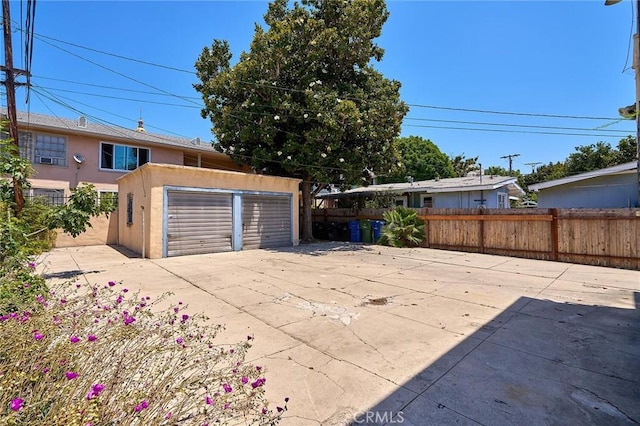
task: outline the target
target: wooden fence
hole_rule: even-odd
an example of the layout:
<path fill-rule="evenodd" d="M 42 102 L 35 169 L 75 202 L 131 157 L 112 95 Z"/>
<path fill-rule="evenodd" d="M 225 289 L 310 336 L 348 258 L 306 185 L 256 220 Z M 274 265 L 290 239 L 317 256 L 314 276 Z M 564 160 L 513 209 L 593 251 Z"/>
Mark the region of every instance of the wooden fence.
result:
<path fill-rule="evenodd" d="M 640 270 L 640 209 L 446 209 L 422 208 L 416 210 L 425 223 L 425 236 L 424 247 L 502 255 Z M 313 222 L 340 223 L 362 219 L 381 220 L 384 209 L 314 209 Z"/>

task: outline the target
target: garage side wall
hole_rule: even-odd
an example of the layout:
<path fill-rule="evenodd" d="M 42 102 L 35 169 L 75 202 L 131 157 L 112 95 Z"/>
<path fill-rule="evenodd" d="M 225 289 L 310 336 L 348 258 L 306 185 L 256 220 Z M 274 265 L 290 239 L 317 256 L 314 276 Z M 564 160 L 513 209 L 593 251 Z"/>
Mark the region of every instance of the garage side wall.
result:
<path fill-rule="evenodd" d="M 228 171 L 149 163 L 124 176 L 119 180 L 120 244 L 138 253 L 142 253 L 143 244 L 142 211 L 141 206 L 144 206 L 145 216 L 144 239 L 144 248 L 145 256 L 151 258 L 161 258 L 163 254 L 163 235 L 164 187 L 175 187 L 264 192 L 291 194 L 293 210 L 292 218 L 293 244 L 299 245 L 299 215 L 298 211 L 299 201 L 299 180 L 295 179 Z M 133 223 L 127 225 L 127 194 L 133 194 Z"/>

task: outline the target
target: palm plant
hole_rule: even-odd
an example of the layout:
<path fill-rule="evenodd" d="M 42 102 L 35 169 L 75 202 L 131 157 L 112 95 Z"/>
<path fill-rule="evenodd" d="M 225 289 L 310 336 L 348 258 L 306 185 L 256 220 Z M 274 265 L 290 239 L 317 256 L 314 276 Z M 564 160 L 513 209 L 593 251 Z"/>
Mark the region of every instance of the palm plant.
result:
<path fill-rule="evenodd" d="M 381 236 L 378 243 L 395 247 L 414 247 L 419 245 L 424 239 L 424 222 L 419 219 L 415 210 L 407 209 L 402 207 L 398 207 L 393 210 L 387 211 L 382 215 L 386 223 L 381 230 Z"/>

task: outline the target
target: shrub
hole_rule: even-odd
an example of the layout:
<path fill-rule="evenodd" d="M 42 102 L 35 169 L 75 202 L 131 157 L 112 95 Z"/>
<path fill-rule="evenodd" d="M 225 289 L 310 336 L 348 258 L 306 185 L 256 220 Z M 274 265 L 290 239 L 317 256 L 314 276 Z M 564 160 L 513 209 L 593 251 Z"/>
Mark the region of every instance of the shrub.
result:
<path fill-rule="evenodd" d="M 3 337 L 0 341 L 0 425 L 125 425 L 177 424 L 200 425 L 216 423 L 229 424 L 276 424 L 287 405 L 270 410 L 264 398 L 264 372 L 261 367 L 245 363 L 244 358 L 253 337 L 236 345 L 219 345 L 213 340 L 222 327 L 206 324 L 207 318 L 197 315 L 189 316 L 181 303 L 162 309 L 168 302 L 167 294 L 155 300 L 129 292 L 120 283 L 110 282 L 102 287 L 67 283 L 56 288 L 47 295 L 39 295 L 36 302 L 26 310 L 0 315 L 0 328 Z"/>
<path fill-rule="evenodd" d="M 387 211 L 382 215 L 386 223 L 381 230 L 381 235 L 378 241 L 379 244 L 397 247 L 414 247 L 419 245 L 424 239 L 424 222 L 418 218 L 416 210 L 407 209 L 402 207 L 398 207 L 393 210 Z"/>

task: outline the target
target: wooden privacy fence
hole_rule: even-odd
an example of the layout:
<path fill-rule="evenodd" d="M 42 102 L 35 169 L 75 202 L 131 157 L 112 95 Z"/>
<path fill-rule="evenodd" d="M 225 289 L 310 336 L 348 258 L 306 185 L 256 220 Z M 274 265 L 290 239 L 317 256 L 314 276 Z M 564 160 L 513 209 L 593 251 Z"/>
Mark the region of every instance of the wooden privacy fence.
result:
<path fill-rule="evenodd" d="M 425 221 L 425 236 L 424 247 L 502 255 L 640 270 L 640 209 L 449 209 L 421 208 L 416 209 L 420 218 Z M 345 222 L 356 219 L 381 219 L 385 209 L 315 209 L 312 220 L 322 222 Z"/>

